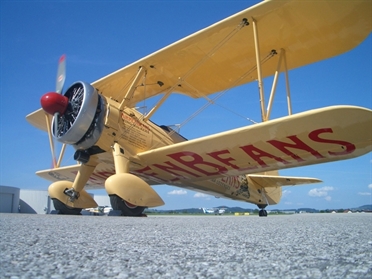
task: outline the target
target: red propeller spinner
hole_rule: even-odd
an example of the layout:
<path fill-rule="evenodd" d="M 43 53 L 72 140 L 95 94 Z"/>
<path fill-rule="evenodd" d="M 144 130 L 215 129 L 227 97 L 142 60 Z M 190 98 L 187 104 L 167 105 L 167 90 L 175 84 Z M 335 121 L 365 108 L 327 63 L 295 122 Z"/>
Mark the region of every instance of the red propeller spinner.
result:
<path fill-rule="evenodd" d="M 65 96 L 55 92 L 51 92 L 44 94 L 41 98 L 40 103 L 44 111 L 52 115 L 55 115 L 55 113 L 59 113 L 59 115 L 63 115 L 65 112 L 67 108 L 69 100 Z"/>

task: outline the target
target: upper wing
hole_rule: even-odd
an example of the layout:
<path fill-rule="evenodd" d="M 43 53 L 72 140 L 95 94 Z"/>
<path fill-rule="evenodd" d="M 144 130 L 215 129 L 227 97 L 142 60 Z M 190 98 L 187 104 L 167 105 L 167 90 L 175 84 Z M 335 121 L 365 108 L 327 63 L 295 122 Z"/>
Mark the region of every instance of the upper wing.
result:
<path fill-rule="evenodd" d="M 252 18 L 256 21 L 258 30 L 260 55 L 262 59 L 269 57 L 273 50 L 285 49 L 287 68 L 291 69 L 334 56 L 347 51 L 355 47 L 367 37 L 371 31 L 372 21 L 371 13 L 372 1 L 368 0 L 354 1 L 312 1 L 282 0 L 280 1 L 265 1 L 240 12 L 145 57 L 93 83 L 96 88 L 106 96 L 122 101 L 140 66 L 145 68 L 147 72 L 145 82 L 146 86 L 138 86 L 129 104 L 133 106 L 141 100 L 166 92 L 179 92 L 195 98 L 221 91 L 235 86 L 253 81 L 257 78 Z M 262 75 L 265 77 L 273 74 L 277 67 L 277 58 L 271 58 L 262 64 Z M 240 25 L 245 18 L 249 21 L 249 26 Z"/>
<path fill-rule="evenodd" d="M 142 162 L 151 168 L 146 171 L 149 175 L 162 178 L 167 181 L 175 181 L 179 180 L 192 181 L 202 180 L 230 175 L 246 174 L 321 163 L 357 157 L 372 150 L 372 110 L 349 106 L 335 106 L 305 112 L 221 133 L 136 154 Z"/>
<path fill-rule="evenodd" d="M 133 106 L 140 101 L 158 94 L 170 91 L 182 93 L 196 98 L 217 92 L 255 80 L 257 76 L 255 69 L 256 65 L 252 25 L 252 17 L 256 20 L 259 33 L 259 41 L 261 57 L 265 57 L 273 50 L 284 49 L 286 54 L 287 68 L 291 69 L 340 54 L 353 48 L 365 39 L 371 31 L 372 19 L 370 12 L 372 8 L 372 1 L 368 0 L 354 1 L 312 1 L 283 0 L 279 1 L 266 1 L 249 8 L 185 38 L 127 66 L 93 83 L 95 87 L 106 96 L 118 100 L 122 100 L 135 76 L 140 66 L 145 67 L 147 72 L 145 81 L 146 85 L 137 87 L 128 105 Z M 44 111 L 38 110 L 26 117 L 31 124 L 45 131 Z M 262 73 L 264 77 L 273 74 L 277 67 L 277 59 L 271 58 L 262 65 Z M 240 29 L 239 25 L 245 17 L 251 24 Z"/>

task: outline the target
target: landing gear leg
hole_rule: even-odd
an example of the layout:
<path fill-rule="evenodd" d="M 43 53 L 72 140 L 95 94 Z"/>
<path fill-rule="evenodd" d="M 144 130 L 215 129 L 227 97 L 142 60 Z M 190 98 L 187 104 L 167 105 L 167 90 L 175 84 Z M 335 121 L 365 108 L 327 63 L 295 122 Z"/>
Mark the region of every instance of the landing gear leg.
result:
<path fill-rule="evenodd" d="M 57 181 L 53 183 L 49 186 L 48 191 L 49 195 L 53 201 L 54 207 L 62 214 L 79 215 L 83 208 L 90 208 L 99 206 L 94 200 L 84 189 L 84 187 L 95 168 L 97 164 L 94 159 L 85 164 L 81 164 L 78 172 L 74 181 L 75 182 L 67 181 Z"/>
<path fill-rule="evenodd" d="M 110 176 L 105 182 L 105 188 L 109 196 L 112 207 L 115 211 L 119 211 L 121 216 L 143 216 L 143 212 L 145 208 L 150 207 L 160 206 L 164 204 L 163 200 L 159 196 L 144 180 L 134 175 L 129 173 L 129 160 L 124 153 L 124 149 L 116 142 L 113 147 L 113 155 L 116 174 Z"/>
<path fill-rule="evenodd" d="M 83 164 L 80 165 L 80 168 L 78 172 L 71 188 L 64 190 L 64 194 L 69 197 L 70 202 L 74 203 L 73 202 L 79 199 L 80 195 L 80 191 L 82 191 L 88 181 L 90 176 L 93 172 L 97 164 L 97 160 L 92 156 L 87 163 Z"/>

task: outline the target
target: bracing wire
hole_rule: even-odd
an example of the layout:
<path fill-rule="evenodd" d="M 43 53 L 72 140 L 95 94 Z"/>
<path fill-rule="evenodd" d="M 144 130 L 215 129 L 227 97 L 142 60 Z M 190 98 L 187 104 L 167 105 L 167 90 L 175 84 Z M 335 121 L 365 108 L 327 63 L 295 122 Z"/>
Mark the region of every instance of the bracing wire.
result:
<path fill-rule="evenodd" d="M 180 128 L 185 125 L 211 105 L 214 104 L 219 106 L 243 118 L 253 123 L 257 123 L 256 122 L 249 118 L 239 114 L 230 109 L 225 106 L 216 103 L 216 101 L 238 84 L 239 84 L 240 81 L 244 79 L 254 71 L 257 69 L 257 66 L 254 66 L 242 75 L 232 83 L 231 87 L 217 94 L 214 98 L 210 100 L 201 107 L 196 111 L 193 114 L 180 124 Z M 261 64 L 263 64 L 272 58 L 276 53 L 272 51 L 266 56 L 266 57 L 262 59 Z"/>

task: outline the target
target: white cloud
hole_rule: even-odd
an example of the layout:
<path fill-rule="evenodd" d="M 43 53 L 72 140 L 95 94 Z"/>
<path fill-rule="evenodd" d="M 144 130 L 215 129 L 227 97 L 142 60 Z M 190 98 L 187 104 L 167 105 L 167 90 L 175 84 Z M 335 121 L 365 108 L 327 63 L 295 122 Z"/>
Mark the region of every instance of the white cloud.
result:
<path fill-rule="evenodd" d="M 372 184 L 369 184 L 368 187 L 370 189 L 372 189 Z"/>
<path fill-rule="evenodd" d="M 330 197 L 328 196 L 328 192 L 334 190 L 334 188 L 329 186 L 326 186 L 321 188 L 317 188 L 311 189 L 308 193 L 308 195 L 312 197 L 326 197 L 326 200 L 330 200 Z"/>
<path fill-rule="evenodd" d="M 174 190 L 167 193 L 169 195 L 186 195 L 187 193 L 187 191 L 181 189 L 179 190 Z"/>
<path fill-rule="evenodd" d="M 332 198 L 330 196 L 326 196 L 328 197 L 325 197 L 326 202 L 327 201 L 331 201 Z"/>
<path fill-rule="evenodd" d="M 358 192 L 358 195 L 366 196 L 370 196 L 372 194 L 369 192 Z"/>
<path fill-rule="evenodd" d="M 196 193 L 194 196 L 194 198 L 210 198 L 210 195 L 205 194 L 201 193 Z"/>
<path fill-rule="evenodd" d="M 291 192 L 290 190 L 283 190 L 282 195 L 284 197 L 288 196 Z"/>

